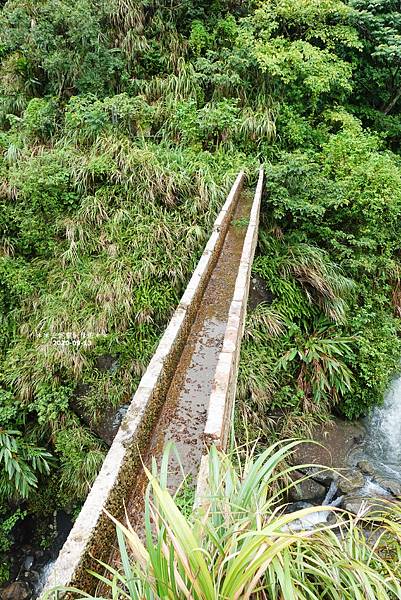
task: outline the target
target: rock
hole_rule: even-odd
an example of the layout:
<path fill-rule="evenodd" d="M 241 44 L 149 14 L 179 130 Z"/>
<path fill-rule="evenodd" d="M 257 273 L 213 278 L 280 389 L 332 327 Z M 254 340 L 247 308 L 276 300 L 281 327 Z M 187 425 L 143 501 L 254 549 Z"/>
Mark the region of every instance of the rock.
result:
<path fill-rule="evenodd" d="M 401 497 L 401 483 L 395 480 L 382 478 L 376 478 L 377 483 L 382 487 L 390 492 L 393 496 L 397 497 Z"/>
<path fill-rule="evenodd" d="M 302 501 L 296 501 L 289 505 L 286 512 L 290 513 L 298 511 L 313 506 L 311 503 Z"/>
<path fill-rule="evenodd" d="M 370 461 L 366 460 L 362 460 L 357 463 L 357 467 L 365 474 L 367 475 L 374 476 L 376 472 L 376 470 L 374 466 Z"/>
<path fill-rule="evenodd" d="M 250 282 L 248 301 L 248 310 L 252 310 L 256 308 L 260 303 L 264 302 L 271 303 L 273 298 L 272 294 L 269 290 L 265 282 L 259 275 L 255 274 L 252 278 Z"/>
<path fill-rule="evenodd" d="M 330 512 L 327 518 L 327 522 L 329 525 L 333 525 L 341 522 L 341 520 L 338 515 L 338 514 L 333 511 L 334 512 Z"/>
<path fill-rule="evenodd" d="M 28 600 L 31 596 L 31 591 L 28 585 L 24 582 L 16 581 L 7 586 L 1 593 L 1 600 Z"/>
<path fill-rule="evenodd" d="M 365 514 L 365 515 L 371 512 L 379 510 L 385 512 L 388 507 L 388 500 L 385 496 L 372 498 L 357 496 L 348 495 L 344 498 L 343 503 L 343 508 L 347 511 L 351 513 L 356 515 L 360 513 Z"/>
<path fill-rule="evenodd" d="M 358 470 L 350 470 L 343 473 L 341 477 L 340 476 L 337 483 L 338 485 L 338 489 L 343 493 L 348 494 L 362 488 L 365 483 L 365 478 L 363 474 Z"/>
<path fill-rule="evenodd" d="M 104 372 L 107 371 L 112 371 L 116 367 L 118 363 L 117 361 L 117 357 L 113 356 L 109 354 L 105 354 L 105 355 L 98 356 L 95 360 L 95 368 L 99 370 Z"/>
<path fill-rule="evenodd" d="M 332 470 L 328 468 L 325 469 L 316 467 L 312 467 L 305 470 L 305 473 L 311 476 L 313 480 L 327 487 L 329 487 L 333 481 L 336 481 L 338 477 L 338 474 Z"/>
<path fill-rule="evenodd" d="M 367 506 L 366 499 L 365 499 L 361 497 L 350 497 L 352 498 L 346 497 L 343 502 L 343 508 L 347 511 L 351 513 L 356 515 L 357 514 L 361 511 L 363 507 Z"/>
<path fill-rule="evenodd" d="M 26 556 L 23 564 L 23 568 L 27 571 L 29 571 L 31 568 L 34 562 L 34 557 L 30 555 Z"/>
<path fill-rule="evenodd" d="M 311 478 L 303 479 L 305 477 L 300 471 L 294 471 L 291 476 L 296 485 L 289 490 L 289 496 L 292 501 L 302 501 L 322 498 L 326 495 L 326 490 L 325 486 Z"/>

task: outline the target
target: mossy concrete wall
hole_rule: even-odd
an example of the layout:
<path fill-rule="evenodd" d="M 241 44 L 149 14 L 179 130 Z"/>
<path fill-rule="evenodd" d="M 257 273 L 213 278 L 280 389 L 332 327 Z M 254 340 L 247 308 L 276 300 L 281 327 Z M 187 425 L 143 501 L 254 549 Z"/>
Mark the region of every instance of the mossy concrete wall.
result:
<path fill-rule="evenodd" d="M 129 408 L 97 477 L 70 534 L 63 547 L 47 582 L 42 598 L 52 589 L 59 586 L 74 586 L 91 593 L 95 585 L 95 579 L 86 571 L 97 567 L 96 559 L 107 560 L 115 539 L 114 526 L 104 513 L 104 508 L 119 519 L 124 515 L 124 502 L 128 497 L 137 473 L 141 465 L 141 456 L 149 440 L 149 434 L 162 406 L 204 291 L 217 260 L 244 180 L 244 173 L 240 172 L 214 224 L 210 238 L 180 302 L 136 391 Z M 50 597 L 58 597 L 54 592 Z"/>

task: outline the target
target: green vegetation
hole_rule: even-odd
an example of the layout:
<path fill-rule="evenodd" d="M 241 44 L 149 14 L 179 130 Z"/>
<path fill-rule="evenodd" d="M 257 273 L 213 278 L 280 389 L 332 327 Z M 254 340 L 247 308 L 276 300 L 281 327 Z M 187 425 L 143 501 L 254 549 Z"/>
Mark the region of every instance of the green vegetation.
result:
<path fill-rule="evenodd" d="M 248 419 L 264 437 L 283 431 L 292 432 L 335 411 L 351 419 L 365 414 L 382 399 L 390 378 L 399 369 L 400 249 L 398 226 L 401 212 L 399 148 L 395 128 L 400 121 L 397 64 L 388 54 L 396 55 L 400 24 L 392 2 L 326 2 L 290 3 L 278 1 L 264 3 L 254 17 L 259 26 L 266 17 L 271 25 L 261 44 L 258 59 L 276 82 L 274 97 L 279 96 L 276 124 L 277 136 L 267 155 L 267 194 L 264 213 L 264 227 L 253 272 L 265 281 L 268 305 L 260 307 L 250 316 L 242 356 L 239 396 Z"/>
<path fill-rule="evenodd" d="M 8 0 L 0 3 L 0 466 L 0 530 L 10 532 L 9 519 L 23 511 L 45 518 L 58 508 L 74 511 L 83 501 L 108 449 L 97 433 L 106 411 L 128 402 L 198 258 L 214 217 L 237 172 L 244 167 L 252 184 L 260 162 L 265 163 L 267 184 L 259 249 L 253 270 L 266 284 L 267 300 L 250 314 L 242 355 L 239 388 L 240 405 L 251 423 L 265 435 L 322 419 L 336 410 L 350 419 L 365 413 L 380 400 L 400 357 L 401 280 L 399 226 L 401 211 L 401 164 L 399 156 L 401 93 L 401 23 L 397 5 L 390 0 L 311 0 L 181 1 L 125 0 Z"/>
<path fill-rule="evenodd" d="M 117 534 L 123 565 L 121 572 L 106 566 L 106 577 L 102 574 L 104 565 L 99 566 L 98 578 L 105 583 L 106 598 L 135 600 L 156 598 L 207 600 L 227 599 L 284 600 L 323 598 L 330 600 L 390 600 L 401 597 L 400 560 L 401 513 L 398 504 L 386 505 L 385 512 L 375 511 L 356 518 L 338 509 L 320 507 L 336 516 L 336 526 L 325 524 L 314 530 L 299 530 L 300 519 L 306 519 L 317 507 L 310 507 L 290 513 L 285 512 L 285 497 L 289 488 L 283 482 L 290 472 L 284 465 L 296 443 L 281 446 L 273 445 L 256 457 L 251 452 L 235 466 L 231 458 L 212 449 L 209 456 L 209 493 L 207 505 L 187 516 L 182 513 L 166 488 L 164 480 L 147 472 L 150 483 L 145 502 L 146 542 L 141 540 L 131 526 L 116 522 Z M 75 591 L 74 597 L 82 599 L 94 597 Z"/>

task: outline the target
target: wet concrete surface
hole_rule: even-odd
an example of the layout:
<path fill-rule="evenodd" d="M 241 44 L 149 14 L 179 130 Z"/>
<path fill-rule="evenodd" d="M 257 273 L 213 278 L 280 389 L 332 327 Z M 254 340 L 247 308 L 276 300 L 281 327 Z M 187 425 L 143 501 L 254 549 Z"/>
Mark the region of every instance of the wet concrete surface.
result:
<path fill-rule="evenodd" d="M 159 466 L 163 450 L 168 441 L 172 441 L 178 450 L 181 466 L 172 455 L 169 466 L 168 486 L 170 491 L 174 492 L 182 481 L 183 474 L 196 476 L 198 471 L 204 445 L 203 432 L 207 417 L 208 403 L 219 354 L 222 347 L 228 314 L 232 299 L 252 202 L 252 195 L 245 191 L 240 196 L 220 254 L 207 286 L 176 370 L 160 415 L 153 429 L 147 451 L 142 460 L 149 467 L 154 456 Z M 144 495 L 148 481 L 143 471 L 136 477 L 132 493 L 127 505 L 127 513 L 134 528 L 140 533 L 143 529 Z M 113 561 L 118 561 L 115 551 Z"/>

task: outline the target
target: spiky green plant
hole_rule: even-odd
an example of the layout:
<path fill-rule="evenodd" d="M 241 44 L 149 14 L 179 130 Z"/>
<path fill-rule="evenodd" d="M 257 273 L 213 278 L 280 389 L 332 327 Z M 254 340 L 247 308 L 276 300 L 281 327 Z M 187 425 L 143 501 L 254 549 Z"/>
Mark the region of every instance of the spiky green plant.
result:
<path fill-rule="evenodd" d="M 302 307 L 291 282 L 296 282 L 301 288 L 303 293 L 309 304 L 317 306 L 328 318 L 337 323 L 344 323 L 346 318 L 347 301 L 355 287 L 355 282 L 345 276 L 337 264 L 331 260 L 329 254 L 323 249 L 299 240 L 297 233 L 284 237 L 281 230 L 273 227 L 270 233 L 263 231 L 261 235 L 261 244 L 264 255 L 255 262 L 256 271 L 267 280 L 267 284 L 275 295 L 281 296 L 282 310 L 291 317 L 294 313 L 296 303 L 298 310 Z"/>
<path fill-rule="evenodd" d="M 145 505 L 145 542 L 129 525 L 115 521 L 121 558 L 121 569 L 105 565 L 106 574 L 94 574 L 109 591 L 106 598 L 131 600 L 150 599 L 237 600 L 241 599 L 302 600 L 318 599 L 337 600 L 393 600 L 401 595 L 400 508 L 396 505 L 386 507 L 386 512 L 354 517 L 337 510 L 335 525 L 324 524 L 314 529 L 306 528 L 304 519 L 317 510 L 334 511 L 331 507 L 312 507 L 288 513 L 283 498 L 287 490 L 278 484 L 289 471 L 281 466 L 298 442 L 272 446 L 257 456 L 251 452 L 237 464 L 229 457 L 212 448 L 209 455 L 209 490 L 203 507 L 185 517 L 165 487 L 165 483 L 147 471 L 149 485 Z M 74 598 L 90 598 L 94 596 L 74 590 Z"/>
<path fill-rule="evenodd" d="M 328 323 L 323 320 L 316 323 L 314 329 L 310 334 L 302 332 L 295 338 L 291 348 L 281 357 L 277 365 L 278 369 L 288 369 L 289 364 L 295 362 L 295 374 L 298 388 L 302 393 L 302 402 L 306 412 L 325 409 L 336 404 L 341 396 L 351 389 L 352 373 L 345 360 L 352 355 L 352 344 L 355 340 L 350 337 L 345 337 L 335 333 Z"/>

